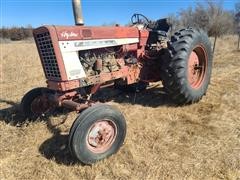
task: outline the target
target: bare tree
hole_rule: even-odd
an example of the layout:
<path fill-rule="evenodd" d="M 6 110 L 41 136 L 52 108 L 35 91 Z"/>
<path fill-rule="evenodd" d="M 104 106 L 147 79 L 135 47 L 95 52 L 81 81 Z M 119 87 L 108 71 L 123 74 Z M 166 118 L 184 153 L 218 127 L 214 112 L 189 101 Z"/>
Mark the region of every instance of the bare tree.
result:
<path fill-rule="evenodd" d="M 214 52 L 216 44 L 217 38 L 222 35 L 225 34 L 229 33 L 233 30 L 234 26 L 233 17 L 232 13 L 227 11 L 223 9 L 222 2 L 223 1 L 213 1 L 207 0 L 205 4 L 201 3 L 197 3 L 195 9 L 189 8 L 180 12 L 181 22 L 182 22 L 184 26 L 190 26 L 203 29 L 207 32 L 208 32 L 208 35 L 214 37 L 214 39 L 213 52 Z"/>
<path fill-rule="evenodd" d="M 233 21 L 233 17 L 231 13 L 223 10 L 222 3 L 217 3 L 212 1 L 208 1 L 208 7 L 207 9 L 209 13 L 209 28 L 208 33 L 210 36 L 214 36 L 215 40 L 214 38 L 213 52 L 214 52 L 217 39 L 219 37 L 224 34 L 226 34 L 230 32 L 233 28 L 234 24 Z"/>
<path fill-rule="evenodd" d="M 182 28 L 182 25 L 178 17 L 174 14 L 169 14 L 168 16 L 168 20 L 170 24 L 170 35 L 171 37 L 174 33 L 175 32 L 181 28 Z"/>
<path fill-rule="evenodd" d="M 192 9 L 192 7 L 189 7 L 189 8 L 185 10 L 181 10 L 179 14 L 180 14 L 180 18 L 181 22 L 184 27 L 189 27 L 189 26 L 197 28 L 200 28 L 206 31 L 208 31 L 209 27 L 209 23 L 210 19 L 208 12 L 206 8 L 203 4 L 199 3 L 197 3 L 195 9 Z"/>
<path fill-rule="evenodd" d="M 237 50 L 239 50 L 240 42 L 240 1 L 236 3 L 235 6 L 235 14 L 236 12 L 235 17 L 235 23 L 236 31 L 238 35 L 238 37 Z"/>
<path fill-rule="evenodd" d="M 181 10 L 179 14 L 180 15 L 180 19 L 181 23 L 184 27 L 193 26 L 194 22 L 194 16 L 193 18 L 194 14 L 194 9 L 193 11 L 192 7 L 190 7 L 184 10 Z"/>

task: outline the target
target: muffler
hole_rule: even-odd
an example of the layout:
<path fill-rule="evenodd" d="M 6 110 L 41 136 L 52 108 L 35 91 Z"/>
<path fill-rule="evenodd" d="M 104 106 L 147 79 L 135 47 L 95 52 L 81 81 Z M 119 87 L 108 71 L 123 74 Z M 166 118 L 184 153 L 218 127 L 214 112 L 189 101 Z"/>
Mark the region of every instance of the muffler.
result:
<path fill-rule="evenodd" d="M 75 25 L 79 25 L 80 26 L 84 25 L 82 13 L 81 0 L 72 0 L 73 12 L 75 21 Z"/>

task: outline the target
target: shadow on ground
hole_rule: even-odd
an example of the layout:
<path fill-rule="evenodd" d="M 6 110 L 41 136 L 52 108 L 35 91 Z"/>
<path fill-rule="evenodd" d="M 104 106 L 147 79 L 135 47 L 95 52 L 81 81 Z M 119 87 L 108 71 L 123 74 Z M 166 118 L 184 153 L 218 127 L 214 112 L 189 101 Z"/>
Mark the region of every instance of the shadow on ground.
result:
<path fill-rule="evenodd" d="M 12 106 L 9 107 L 4 109 L 0 109 L 0 120 L 3 121 L 8 124 L 16 126 L 19 125 L 25 121 L 25 119 L 21 112 L 20 111 L 20 105 L 17 103 L 12 101 L 1 99 L 0 98 L 0 103 L 4 103 Z"/>
<path fill-rule="evenodd" d="M 93 100 L 103 102 L 113 101 L 119 103 L 137 104 L 145 106 L 153 107 L 164 106 L 174 106 L 174 104 L 170 99 L 168 95 L 167 95 L 162 87 L 151 87 L 141 92 L 124 92 L 117 90 L 113 88 L 105 88 L 101 90 L 98 91 L 96 95 L 93 96 Z M 12 106 L 7 108 L 0 110 L 0 120 L 6 122 L 4 123 L 10 124 L 15 126 L 24 123 L 26 119 L 22 114 L 20 110 L 20 105 L 17 103 L 12 101 L 1 99 L 0 98 L 0 103 L 4 103 Z M 59 109 L 55 112 L 54 112 L 53 116 L 58 114 L 59 113 L 68 113 L 69 111 L 62 112 L 64 111 L 61 109 Z M 49 118 L 47 117 L 42 120 Z"/>
<path fill-rule="evenodd" d="M 69 165 L 77 163 L 75 158 L 72 157 L 70 151 L 69 153 L 68 144 L 68 134 L 64 135 L 60 134 L 61 132 L 58 128 L 59 125 L 64 123 L 66 121 L 62 120 L 59 124 L 55 125 L 51 124 L 51 121 L 50 121 L 47 116 L 46 118 L 37 120 L 39 121 L 43 120 L 47 122 L 47 127 L 49 130 L 53 135 L 53 136 L 42 143 L 39 149 L 39 151 L 45 158 L 50 159 L 56 161 L 56 163 L 62 164 Z M 9 124 L 13 126 L 20 127 L 24 124 L 28 124 L 29 122 L 22 114 L 20 110 L 20 106 L 19 104 L 12 101 L 11 101 L 0 99 L 0 103 L 4 103 L 10 105 L 11 105 L 11 107 L 3 109 L 0 110 L 0 120 L 6 122 L 4 123 Z M 66 112 L 59 112 L 58 110 L 58 113 L 68 113 Z"/>
<path fill-rule="evenodd" d="M 67 165 L 71 165 L 79 163 L 80 164 L 71 154 L 68 147 L 68 135 L 54 134 L 52 137 L 43 142 L 39 148 L 39 152 L 46 158 L 50 160 L 54 160 L 56 163 L 61 164 Z"/>
<path fill-rule="evenodd" d="M 100 90 L 95 96 L 94 94 L 93 100 L 104 102 L 112 101 L 120 103 L 139 104 L 145 106 L 157 107 L 162 105 L 171 106 L 173 105 L 168 96 L 164 91 L 163 88 L 151 88 L 144 91 L 138 93 L 122 92 L 118 90 L 111 88 L 107 88 Z M 57 126 L 59 125 L 52 125 L 50 120 L 47 123 L 48 128 L 54 135 L 41 144 L 39 151 L 45 158 L 52 160 L 59 164 L 69 165 L 78 164 L 83 165 L 72 156 L 69 150 L 68 145 L 68 135 L 62 135 Z M 64 120 L 60 123 L 64 124 Z"/>
<path fill-rule="evenodd" d="M 162 106 L 175 106 L 174 104 L 162 87 L 149 87 L 149 88 L 143 91 L 139 92 L 124 92 L 111 88 L 106 88 L 102 90 L 101 90 L 92 98 L 101 102 L 107 102 L 112 100 L 113 101 L 119 103 L 138 104 L 143 106 L 147 106 L 155 108 L 155 107 Z"/>
<path fill-rule="evenodd" d="M 132 92 L 124 92 L 111 88 L 107 88 L 100 90 L 97 94 L 93 96 L 93 100 L 97 100 L 101 102 L 105 102 L 112 101 L 119 103 L 138 104 L 145 106 L 155 107 L 162 106 L 172 106 L 174 105 L 171 101 L 168 96 L 161 87 L 157 87 L 151 88 L 150 88 L 141 92 L 136 93 Z M 45 120 L 47 124 L 48 130 L 54 135 L 45 141 L 40 145 L 39 152 L 46 158 L 50 160 L 54 160 L 57 164 L 63 164 L 67 165 L 80 164 L 71 154 L 68 147 L 68 134 L 61 134 L 61 130 L 57 129 L 59 125 L 64 124 L 65 120 L 63 119 L 59 124 L 55 125 L 51 124 L 49 117 L 46 117 L 42 120 Z M 20 126 L 25 123 L 28 123 L 21 113 L 19 109 L 20 109 L 20 105 L 14 102 L 0 99 L 0 103 L 5 103 L 11 105 L 11 107 L 4 109 L 0 109 L 0 120 L 6 122 L 4 123 L 10 124 L 14 126 Z M 60 112 L 58 111 L 51 116 L 54 116 L 61 114 L 66 114 L 70 111 L 65 110 Z"/>
<path fill-rule="evenodd" d="M 32 122 L 35 120 L 30 120 L 25 117 L 21 111 L 20 104 L 12 101 L 1 99 L 0 98 L 0 103 L 5 103 L 3 104 L 11 105 L 10 107 L 2 109 L 0 109 L 0 121 L 2 121 L 8 124 L 15 126 L 20 126 L 23 124 L 30 123 L 28 122 Z M 65 114 L 71 111 L 62 108 L 58 108 L 52 112 L 53 113 L 46 116 L 47 117 L 42 117 L 34 121 L 47 121 L 50 115 L 51 116 L 55 116 L 61 114 Z"/>

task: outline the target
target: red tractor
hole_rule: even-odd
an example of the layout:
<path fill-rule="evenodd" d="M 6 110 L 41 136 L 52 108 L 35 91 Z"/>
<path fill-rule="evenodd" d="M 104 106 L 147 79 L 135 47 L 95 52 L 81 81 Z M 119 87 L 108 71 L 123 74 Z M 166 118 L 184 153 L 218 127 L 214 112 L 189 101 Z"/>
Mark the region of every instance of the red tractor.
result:
<path fill-rule="evenodd" d="M 108 105 L 94 102 L 91 98 L 94 93 L 99 89 L 109 86 L 114 86 L 121 89 L 141 90 L 146 88 L 148 83 L 162 81 L 165 90 L 176 104 L 183 105 L 198 102 L 206 92 L 210 80 L 212 64 L 212 57 L 211 44 L 206 33 L 198 29 L 189 28 L 183 29 L 177 32 L 169 39 L 168 34 L 170 26 L 167 19 L 162 19 L 155 21 L 151 21 L 141 14 L 134 14 L 132 17 L 132 25 L 129 27 L 122 27 L 117 25 L 113 27 L 93 27 L 83 26 L 81 11 L 80 1 L 73 0 L 73 7 L 75 18 L 76 26 L 43 26 L 33 30 L 34 37 L 39 54 L 46 79 L 47 87 L 36 88 L 26 93 L 22 100 L 21 105 L 22 110 L 25 116 L 33 120 L 49 113 L 57 107 L 64 107 L 74 110 L 79 113 L 71 128 L 69 135 L 69 145 L 71 153 L 79 160 L 86 164 L 90 164 L 107 157 L 117 152 L 124 141 L 126 133 L 126 125 L 124 117 L 118 110 Z"/>

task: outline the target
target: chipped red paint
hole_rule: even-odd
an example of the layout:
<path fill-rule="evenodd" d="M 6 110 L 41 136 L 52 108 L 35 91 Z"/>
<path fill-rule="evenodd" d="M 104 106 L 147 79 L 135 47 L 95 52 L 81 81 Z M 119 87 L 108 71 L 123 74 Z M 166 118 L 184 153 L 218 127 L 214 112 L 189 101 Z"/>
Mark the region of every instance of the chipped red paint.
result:
<path fill-rule="evenodd" d="M 145 30 L 143 30 L 139 32 L 139 36 L 140 42 L 139 44 L 142 48 L 143 47 L 147 44 L 147 42 L 149 35 L 149 31 Z"/>
<path fill-rule="evenodd" d="M 116 124 L 112 121 L 108 119 L 100 119 L 94 123 L 89 129 L 86 138 L 86 142 L 87 148 L 91 151 L 95 153 L 103 153 L 110 149 L 112 145 L 116 138 L 117 134 L 117 128 Z"/>
<path fill-rule="evenodd" d="M 68 81 L 60 81 L 62 82 L 57 81 L 47 80 L 48 88 L 59 91 L 66 91 L 90 85 L 99 84 L 105 83 L 105 82 L 121 78 L 126 77 L 128 78 L 128 83 L 130 84 L 134 82 L 136 82 L 136 78 L 140 70 L 138 70 L 136 66 L 130 68 L 126 66 L 123 67 L 123 68 L 118 71 L 107 73 L 100 73 L 99 75 L 87 77 L 88 78 L 83 79 Z M 80 83 L 84 81 L 88 84 Z"/>
<path fill-rule="evenodd" d="M 207 70 L 207 55 L 204 49 L 201 45 L 199 45 L 194 48 L 189 57 L 188 64 L 188 81 L 190 85 L 193 89 L 198 89 L 201 87 L 205 77 Z"/>
<path fill-rule="evenodd" d="M 139 36 L 139 32 L 137 28 L 135 27 L 95 27 L 77 26 L 54 26 L 55 30 L 57 34 L 58 38 L 59 41 L 70 40 L 77 40 L 96 39 L 108 39 L 127 38 L 138 38 Z"/>
<path fill-rule="evenodd" d="M 144 55 L 144 51 L 146 43 L 148 38 L 149 32 L 146 30 L 139 30 L 135 27 L 96 27 L 74 26 L 44 26 L 34 30 L 34 36 L 36 41 L 37 35 L 42 33 L 49 32 L 53 46 L 53 49 L 56 56 L 57 65 L 59 69 L 60 74 L 60 78 L 52 77 L 47 77 L 47 84 L 49 89 L 51 89 L 62 92 L 71 91 L 76 89 L 82 87 L 99 84 L 99 86 L 104 84 L 106 82 L 110 82 L 122 78 L 126 80 L 127 84 L 131 84 L 137 82 L 141 76 L 140 75 L 142 66 L 140 60 Z M 91 39 L 116 39 L 119 38 L 138 38 L 140 43 L 135 43 L 131 44 L 121 45 L 122 57 L 117 57 L 117 61 L 120 67 L 119 71 L 109 72 L 110 73 L 103 72 L 98 75 L 88 77 L 75 80 L 68 80 L 61 52 L 59 46 L 59 41 L 64 41 Z M 125 52 L 130 52 L 136 57 L 139 62 L 136 64 L 130 64 L 126 65 L 123 58 Z M 46 76 L 46 71 L 44 67 L 43 58 L 39 52 L 44 71 Z M 39 51 L 40 50 L 37 41 L 36 42 Z"/>

